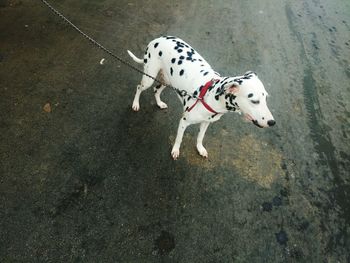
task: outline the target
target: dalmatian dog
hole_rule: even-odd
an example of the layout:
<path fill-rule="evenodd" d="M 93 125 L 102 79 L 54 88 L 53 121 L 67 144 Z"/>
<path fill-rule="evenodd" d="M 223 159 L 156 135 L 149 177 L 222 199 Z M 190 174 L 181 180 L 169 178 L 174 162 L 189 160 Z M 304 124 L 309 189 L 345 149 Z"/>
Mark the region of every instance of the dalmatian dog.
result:
<path fill-rule="evenodd" d="M 144 65 L 144 72 L 150 76 L 159 76 L 163 83 L 154 88 L 156 102 L 160 109 L 167 109 L 167 104 L 162 101 L 160 97 L 163 90 L 168 86 L 172 86 L 176 91 L 180 100 L 183 105 L 184 111 L 179 123 L 177 134 L 171 153 L 173 159 L 175 160 L 179 157 L 181 144 L 184 133 L 187 127 L 192 124 L 200 124 L 200 128 L 197 140 L 197 149 L 200 155 L 207 158 L 208 154 L 203 145 L 203 139 L 209 124 L 218 120 L 227 112 L 236 112 L 243 113 L 246 120 L 261 128 L 268 127 L 275 125 L 275 121 L 270 111 L 267 106 L 266 99 L 268 95 L 262 83 L 254 72 L 250 71 L 241 76 L 229 77 L 222 77 L 217 73 L 211 67 L 200 54 L 195 51 L 191 46 L 179 38 L 171 36 L 165 36 L 152 40 L 148 45 L 144 54 L 143 59 L 137 58 L 133 53 L 128 50 L 128 53 L 134 61 Z M 144 75 L 141 80 L 141 84 L 137 86 L 136 93 L 133 101 L 132 108 L 135 111 L 140 111 L 140 105 L 139 100 L 142 92 L 152 86 L 154 80 L 148 76 Z"/>

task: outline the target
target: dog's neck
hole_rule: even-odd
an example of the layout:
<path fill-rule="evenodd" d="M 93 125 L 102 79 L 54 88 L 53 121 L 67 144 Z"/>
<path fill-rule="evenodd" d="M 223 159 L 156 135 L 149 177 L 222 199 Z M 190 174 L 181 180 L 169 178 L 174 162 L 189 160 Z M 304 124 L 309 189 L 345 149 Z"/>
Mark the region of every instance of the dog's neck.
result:
<path fill-rule="evenodd" d="M 225 85 L 226 85 L 232 81 L 232 83 L 234 78 L 230 78 L 224 77 L 226 78 L 221 78 L 213 84 L 212 88 L 210 89 L 207 103 L 214 108 L 217 112 L 221 113 L 234 112 L 240 112 L 240 109 L 236 101 L 236 97 L 235 95 L 230 93 L 226 90 L 225 89 Z"/>

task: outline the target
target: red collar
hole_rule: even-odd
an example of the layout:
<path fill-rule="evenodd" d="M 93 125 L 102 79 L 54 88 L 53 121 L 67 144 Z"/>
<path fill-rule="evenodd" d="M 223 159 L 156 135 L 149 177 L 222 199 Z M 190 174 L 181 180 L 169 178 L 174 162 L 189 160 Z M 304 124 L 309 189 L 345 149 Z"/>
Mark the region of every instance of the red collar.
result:
<path fill-rule="evenodd" d="M 217 112 L 204 101 L 204 97 L 208 90 L 214 83 L 215 80 L 213 79 L 209 81 L 208 81 L 201 90 L 199 95 L 196 101 L 191 107 L 187 109 L 187 112 L 189 112 L 195 107 L 198 102 L 199 100 L 207 110 L 215 114 L 219 114 L 219 112 Z"/>

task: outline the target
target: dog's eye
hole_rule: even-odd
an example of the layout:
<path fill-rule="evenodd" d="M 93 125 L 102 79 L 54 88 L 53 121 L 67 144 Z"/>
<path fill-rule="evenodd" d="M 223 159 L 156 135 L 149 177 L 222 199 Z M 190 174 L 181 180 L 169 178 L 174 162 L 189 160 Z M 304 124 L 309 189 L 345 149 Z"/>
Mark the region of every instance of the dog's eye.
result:
<path fill-rule="evenodd" d="M 261 102 L 258 100 L 252 100 L 250 101 L 254 104 L 259 104 Z"/>

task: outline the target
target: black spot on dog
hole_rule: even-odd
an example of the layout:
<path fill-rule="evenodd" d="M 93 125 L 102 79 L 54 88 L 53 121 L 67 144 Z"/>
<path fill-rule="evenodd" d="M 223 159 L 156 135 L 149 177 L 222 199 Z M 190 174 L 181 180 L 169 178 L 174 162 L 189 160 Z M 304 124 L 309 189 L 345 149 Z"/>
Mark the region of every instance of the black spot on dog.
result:
<path fill-rule="evenodd" d="M 154 48 L 157 48 L 159 44 L 158 42 L 154 44 Z"/>
<path fill-rule="evenodd" d="M 180 56 L 179 59 L 182 60 L 186 57 L 183 56 Z"/>
<path fill-rule="evenodd" d="M 181 65 L 183 61 L 181 60 L 179 60 L 178 63 L 178 65 Z"/>
<path fill-rule="evenodd" d="M 150 59 L 151 58 L 151 54 L 149 52 L 148 54 L 148 58 Z"/>
<path fill-rule="evenodd" d="M 223 95 L 225 93 L 225 89 L 221 87 L 219 87 L 217 91 L 217 92 L 219 95 Z"/>
<path fill-rule="evenodd" d="M 221 96 L 217 95 L 215 97 L 216 100 L 219 100 L 219 97 Z"/>
<path fill-rule="evenodd" d="M 175 64 L 174 63 L 176 62 L 176 59 L 174 58 L 172 58 L 171 63 Z"/>
<path fill-rule="evenodd" d="M 221 89 L 224 89 L 226 84 L 228 83 L 226 82 L 225 82 L 221 85 Z"/>
<path fill-rule="evenodd" d="M 147 63 L 147 59 L 145 57 L 144 61 L 145 65 Z"/>
<path fill-rule="evenodd" d="M 198 92 L 196 91 L 192 94 L 195 96 L 197 96 Z"/>
<path fill-rule="evenodd" d="M 200 73 L 204 72 L 204 70 L 200 70 Z"/>
<path fill-rule="evenodd" d="M 229 77 L 226 77 L 219 82 L 222 83 L 226 81 Z"/>
<path fill-rule="evenodd" d="M 206 72 L 202 75 L 205 76 L 210 72 Z"/>
<path fill-rule="evenodd" d="M 159 56 L 162 56 L 162 51 L 159 51 Z"/>
<path fill-rule="evenodd" d="M 229 100 L 231 105 L 235 105 L 234 99 L 235 101 L 236 97 L 236 96 L 232 94 L 229 94 Z"/>
<path fill-rule="evenodd" d="M 240 86 L 242 84 L 243 80 L 241 79 L 234 79 L 234 81 L 238 83 Z"/>
<path fill-rule="evenodd" d="M 170 74 L 173 75 L 173 68 L 171 66 L 170 70 Z"/>
<path fill-rule="evenodd" d="M 176 50 L 180 47 L 177 46 L 175 46 L 174 49 Z"/>
<path fill-rule="evenodd" d="M 179 73 L 180 77 L 181 76 L 184 74 L 184 70 L 182 69 Z"/>
<path fill-rule="evenodd" d="M 192 57 L 193 53 L 191 52 L 187 52 L 187 55 L 190 57 Z"/>
<path fill-rule="evenodd" d="M 182 48 L 186 47 L 183 45 L 185 44 L 183 44 L 179 42 L 178 41 L 177 46 L 178 46 Z"/>
<path fill-rule="evenodd" d="M 226 106 L 226 109 L 230 111 L 236 111 L 236 108 L 232 106 Z"/>
<path fill-rule="evenodd" d="M 183 51 L 180 47 L 177 51 L 179 52 L 177 53 L 181 53 Z"/>
<path fill-rule="evenodd" d="M 172 36 L 165 36 L 166 39 L 176 39 L 176 37 Z"/>

